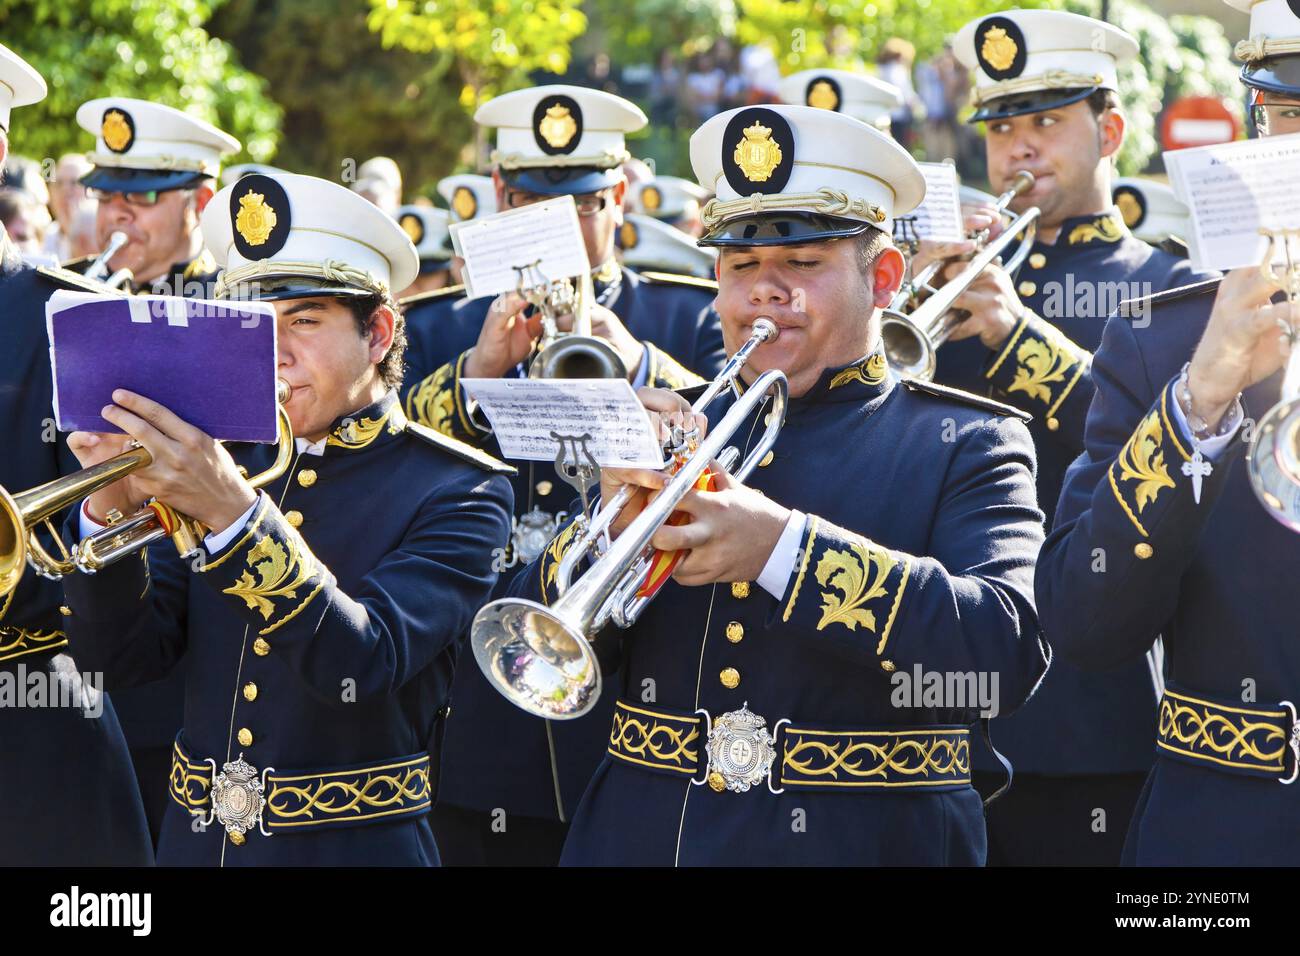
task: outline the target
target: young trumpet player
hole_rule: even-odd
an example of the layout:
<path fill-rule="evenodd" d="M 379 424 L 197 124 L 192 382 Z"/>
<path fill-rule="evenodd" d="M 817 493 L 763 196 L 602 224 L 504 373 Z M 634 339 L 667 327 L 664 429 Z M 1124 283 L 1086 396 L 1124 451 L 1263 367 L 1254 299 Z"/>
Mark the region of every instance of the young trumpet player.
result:
<path fill-rule="evenodd" d="M 1050 525 L 1066 470 L 1082 449 L 1084 420 L 1092 398 L 1091 352 L 1100 342 L 1104 320 L 1122 301 L 1187 284 L 1197 278 L 1186 262 L 1133 237 L 1111 196 L 1115 157 L 1123 144 L 1126 124 L 1118 99 L 1119 69 L 1138 54 L 1137 41 L 1114 26 L 1075 14 L 1045 10 L 1011 10 L 970 21 L 956 36 L 956 55 L 975 75 L 973 122 L 983 123 L 990 181 L 996 193 L 1008 189 L 1021 170 L 1033 174 L 1033 187 L 1010 201 L 1011 212 L 1040 208 L 1035 240 L 1016 278 L 997 265 L 989 266 L 954 303 L 967 316 L 939 350 L 935 381 L 993 396 L 1034 415 L 1030 427 L 1038 454 L 1037 495 Z M 1055 661 L 1038 694 L 1020 713 L 992 724 L 992 741 L 1016 768 L 1013 787 L 989 806 L 990 862 L 995 865 L 1113 865 L 1118 862 L 1126 822 L 1152 758 L 1149 737 L 1157 695 L 1147 661 L 1140 658 L 1118 672 L 1101 677 L 1084 674 L 1066 662 Z M 983 748 L 976 762 L 981 789 L 987 793 L 1000 784 L 1004 770 Z M 963 255 L 973 248 L 970 241 L 924 248 L 912 268 L 919 269 L 931 255 Z M 997 235 L 1001 224 L 977 212 L 967 226 Z M 949 279 L 964 266 L 957 261 L 944 271 Z"/>
<path fill-rule="evenodd" d="M 1273 498 L 1266 509 L 1253 488 L 1245 457 L 1272 463 L 1262 446 L 1269 411 L 1284 397 L 1285 365 L 1295 362 L 1296 306 L 1281 295 L 1281 272 L 1249 267 L 1203 283 L 1136 301 L 1109 320 L 1094 360 L 1095 401 L 1088 417 L 1084 453 L 1066 477 L 1054 528 L 1040 559 L 1035 582 L 1041 610 L 1060 657 L 1103 675 L 1140 656 L 1162 634 L 1169 678 L 1155 720 L 1146 726 L 1157 754 L 1128 830 L 1123 859 L 1126 864 L 1187 866 L 1294 865 L 1300 857 L 1300 835 L 1295 826 L 1300 794 L 1296 787 L 1300 677 L 1293 613 L 1278 592 L 1300 569 L 1300 541 L 1269 512 L 1294 508 L 1296 487 L 1277 473 L 1259 489 Z M 1236 48 L 1261 136 L 1300 132 L 1300 19 L 1285 0 L 1230 4 L 1251 14 L 1250 37 Z M 1105 573 L 1095 573 L 1096 554 L 1106 555 Z"/>
<path fill-rule="evenodd" d="M 244 476 L 263 472 L 276 453 L 266 445 L 228 449 L 146 397 L 119 390 L 103 416 L 126 434 L 71 434 L 68 443 L 85 466 L 112 456 L 131 438 L 149 450 L 154 463 L 88 497 L 78 523 L 82 539 L 117 511 L 128 516 L 152 497 L 212 529 L 198 554 L 181 559 L 170 541 L 90 574 L 65 580 L 71 645 L 114 686 L 156 679 L 186 655 L 185 724 L 174 740 L 168 804 L 158 851 L 158 863 L 215 866 L 302 865 L 436 865 L 440 859 L 428 818 L 437 785 L 434 766 L 459 639 L 493 584 L 492 551 L 506 542 L 512 501 L 508 465 L 407 420 L 399 403 L 404 330 L 390 290 L 407 286 L 419 268 L 416 252 L 400 225 L 355 192 L 307 175 L 248 175 L 214 196 L 201 221 L 206 244 L 225 268 L 220 288 L 229 298 L 269 300 L 277 313 L 278 374 L 292 389 L 284 406 L 296 436 L 296 454 L 283 474 L 257 492 Z"/>
<path fill-rule="evenodd" d="M 746 387 L 771 369 L 788 379 L 789 412 L 774 446 L 745 483 L 718 473 L 713 490 L 691 490 L 682 500 L 683 525 L 662 525 L 650 538 L 655 548 L 686 553 L 662 591 L 627 632 L 608 626 L 592 638 L 599 654 L 622 667 L 603 694 L 618 698 L 604 757 L 576 812 L 561 862 L 573 865 L 982 864 L 985 856 L 983 809 L 970 781 L 971 736 L 981 709 L 1011 711 L 1028 697 L 1047 665 L 1027 585 L 1041 536 L 1041 513 L 1034 502 L 1032 445 L 1019 412 L 985 398 L 891 375 L 880 345 L 880 310 L 898 288 L 905 265 L 890 240 L 891 220 L 919 204 L 925 184 L 912 157 L 882 133 L 843 114 L 800 105 L 733 109 L 709 120 L 691 138 L 691 158 L 698 181 L 718 191 L 704 211 L 704 243 L 720 248 L 718 311 L 728 354 L 737 352 L 763 319 L 776 325 L 777 337 L 755 348 L 739 374 Z M 509 587 L 513 595 L 554 604 L 557 568 L 575 544 L 577 527 L 570 523 Z M 637 493 L 611 526 L 616 543 L 650 492 L 665 486 L 664 472 L 604 470 L 600 498 L 606 504 L 630 484 Z M 686 424 L 699 387 L 678 392 L 642 391 L 645 407 L 673 424 Z M 926 674 L 962 674 L 992 694 L 925 696 L 915 684 Z M 742 457 L 756 445 L 773 410 L 765 400 L 733 434 Z M 733 403 L 725 396 L 702 411 L 714 425 Z M 852 163 L 824 164 L 829 142 Z"/>

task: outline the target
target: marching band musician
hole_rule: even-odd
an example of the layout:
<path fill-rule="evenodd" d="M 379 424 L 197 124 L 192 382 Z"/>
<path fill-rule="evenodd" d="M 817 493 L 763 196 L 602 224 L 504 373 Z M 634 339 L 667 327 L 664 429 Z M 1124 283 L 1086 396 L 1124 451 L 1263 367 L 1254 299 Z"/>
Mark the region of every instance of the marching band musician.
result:
<path fill-rule="evenodd" d="M 618 700 L 605 755 L 576 812 L 561 862 L 568 864 L 982 864 L 986 850 L 981 800 L 970 784 L 970 728 L 981 707 L 974 701 L 897 699 L 898 687 L 922 671 L 999 675 L 1002 712 L 1025 701 L 1047 664 L 1028 587 L 1042 529 L 1033 486 L 1034 452 L 1020 412 L 978 396 L 891 376 L 879 344 L 880 312 L 903 278 L 903 258 L 890 242 L 891 219 L 917 206 L 925 181 L 911 156 L 882 133 L 836 111 L 777 105 L 726 111 L 703 124 L 690 141 L 698 181 L 718 194 L 705 210 L 706 243 L 720 248 L 718 309 L 729 354 L 747 340 L 760 317 L 774 321 L 780 335 L 755 351 L 741 373 L 746 384 L 767 368 L 788 376 L 790 401 L 785 427 L 746 485 L 722 475 L 715 491 L 691 491 L 680 505 L 690 522 L 658 530 L 651 543 L 664 550 L 689 549 L 663 593 L 625 634 L 609 627 L 595 637 L 595 647 L 623 653 L 621 679 L 605 686 Z M 511 586 L 512 594 L 554 603 L 556 568 L 576 539 L 571 523 Z M 607 503 L 623 483 L 662 488 L 664 473 L 605 470 L 601 498 Z M 646 407 L 677 416 L 687 407 L 680 394 L 643 391 Z M 743 455 L 763 429 L 764 403 L 735 434 Z M 634 516 L 630 507 L 615 522 L 616 533 Z M 841 160 L 824 161 L 831 142 Z M 708 407 L 711 424 L 726 409 Z"/>
<path fill-rule="evenodd" d="M 71 684 L 81 706 L 22 706 L 0 699 L 0 866 L 149 865 L 153 852 L 128 749 L 113 706 L 102 688 L 82 684 L 83 669 L 69 655 L 59 586 L 29 570 L 23 573 L 16 590 L 0 597 L 0 677 L 24 693 L 32 676 L 39 673 L 50 683 Z M 102 292 L 101 288 L 66 270 L 27 267 L 0 227 L 0 417 L 5 453 L 0 456 L 0 487 L 12 493 L 34 488 L 76 469 L 75 459 L 60 444 L 46 440 L 53 414 L 53 391 L 44 303 L 59 288 Z M 12 109 L 41 101 L 47 93 L 44 78 L 18 55 L 0 45 L 0 166 L 7 152 Z"/>
<path fill-rule="evenodd" d="M 1037 496 L 1050 524 L 1066 469 L 1082 449 L 1084 420 L 1093 392 L 1089 365 L 1107 315 L 1125 299 L 1186 284 L 1195 278 L 1187 262 L 1134 238 L 1111 197 L 1114 158 L 1123 143 L 1126 121 L 1119 105 L 1117 68 L 1138 54 L 1137 41 L 1112 25 L 1074 14 L 1047 10 L 1011 10 L 970 21 L 956 36 L 956 55 L 974 73 L 976 110 L 970 121 L 984 123 L 989 175 L 995 191 L 1007 190 L 1021 169 L 1034 174 L 1035 185 L 1010 203 L 1012 211 L 1041 208 L 1036 239 L 1016 281 L 997 264 L 986 269 L 953 306 L 971 313 L 939 351 L 935 381 L 992 395 L 1035 416 L 1029 427 L 1038 453 Z M 990 863 L 1014 865 L 1116 865 L 1125 827 L 1151 760 L 1149 733 L 1154 720 L 1156 695 L 1147 662 L 1139 658 L 1116 674 L 1087 675 L 1065 662 L 1055 662 L 1034 700 L 1016 714 L 993 723 L 993 743 L 1016 768 L 1013 787 L 989 806 Z M 1003 771 L 982 748 L 976 762 L 978 783 L 1000 783 Z M 945 255 L 971 250 L 968 242 L 942 246 Z M 975 230 L 994 223 L 987 214 L 968 220 Z M 1097 829 L 1095 809 L 1106 809 L 1107 827 Z"/>
<path fill-rule="evenodd" d="M 627 183 L 619 166 L 628 158 L 624 134 L 645 126 L 645 115 L 632 103 L 604 92 L 569 86 L 545 86 L 509 92 L 481 106 L 475 122 L 498 129 L 493 175 L 499 208 L 504 210 L 563 195 L 574 196 L 594 282 L 592 333 L 610 342 L 622 358 L 633 382 L 675 388 L 715 373 L 722 363 L 722 338 L 712 305 L 716 282 L 659 273 L 643 275 L 617 264 L 614 239 L 622 222 Z M 562 723 L 528 718 L 499 697 L 474 666 L 458 669 L 443 758 L 443 798 L 435 812 L 435 828 L 449 864 L 553 865 L 558 858 L 568 820 L 603 751 L 609 711 Z M 532 353 L 540 319 L 517 316 L 524 304 L 516 295 L 470 300 L 435 294 L 406 304 L 415 348 L 405 396 L 407 414 L 413 419 L 461 440 L 494 448 L 490 434 L 466 405 L 460 378 L 524 375 L 523 365 Z M 503 556 L 499 588 L 542 550 L 576 496 L 550 463 L 528 462 L 514 479 L 516 514 L 510 550 Z"/>
<path fill-rule="evenodd" d="M 94 166 L 81 180 L 97 203 L 96 235 L 102 249 L 108 247 L 114 232 L 124 232 L 128 241 L 108 260 L 109 272 L 129 268 L 136 290 L 194 298 L 210 297 L 216 270 L 212 257 L 204 252 L 199 226 L 200 215 L 214 193 L 221 160 L 241 149 L 239 141 L 208 123 L 172 107 L 138 99 L 110 97 L 91 100 L 78 107 L 77 123 L 95 138 L 95 151 L 89 157 Z M 73 269 L 84 261 L 67 264 Z"/>
<path fill-rule="evenodd" d="M 113 685 L 153 680 L 189 654 L 184 727 L 175 738 L 168 808 L 158 853 L 159 863 L 228 866 L 340 864 L 431 865 L 440 859 L 427 817 L 435 789 L 429 757 L 441 728 L 457 643 L 494 582 L 491 552 L 507 540 L 512 502 L 507 465 L 405 418 L 396 390 L 401 381 L 402 323 L 390 290 L 407 286 L 417 273 L 417 254 L 399 224 L 362 197 L 336 184 L 303 175 L 247 176 L 216 194 L 201 218 L 205 243 L 225 270 L 220 288 L 231 298 L 270 300 L 278 317 L 278 374 L 293 389 L 286 405 L 298 446 L 288 471 L 257 493 L 235 464 L 257 474 L 272 460 L 274 449 L 253 445 L 231 451 L 145 397 L 118 390 L 104 416 L 127 435 L 73 433 L 68 442 L 85 465 L 105 459 L 133 438 L 152 453 L 154 463 L 88 498 L 78 523 L 83 538 L 115 511 L 128 515 L 153 496 L 211 529 L 198 559 L 180 560 L 171 542 L 65 583 L 71 645 Z"/>
<path fill-rule="evenodd" d="M 1080 666 L 1102 671 L 1140 656 L 1157 634 L 1163 634 L 1168 679 L 1154 730 L 1156 758 L 1128 831 L 1123 862 L 1140 865 L 1293 865 L 1300 856 L 1295 779 L 1298 734 L 1294 702 L 1300 681 L 1292 614 L 1275 589 L 1300 567 L 1300 547 L 1294 533 L 1271 518 L 1253 493 L 1243 458 L 1254 442 L 1242 422 L 1256 422 L 1279 401 L 1287 335 L 1300 317 L 1253 266 L 1208 281 L 1131 302 L 1108 322 L 1093 364 L 1097 395 L 1088 416 L 1085 452 L 1067 474 L 1053 530 L 1040 559 L 1035 584 L 1045 622 L 1060 653 Z M 1251 40 L 1238 44 L 1242 82 L 1249 88 L 1261 136 L 1300 132 L 1300 20 L 1285 0 L 1237 1 L 1231 5 L 1250 12 Z"/>

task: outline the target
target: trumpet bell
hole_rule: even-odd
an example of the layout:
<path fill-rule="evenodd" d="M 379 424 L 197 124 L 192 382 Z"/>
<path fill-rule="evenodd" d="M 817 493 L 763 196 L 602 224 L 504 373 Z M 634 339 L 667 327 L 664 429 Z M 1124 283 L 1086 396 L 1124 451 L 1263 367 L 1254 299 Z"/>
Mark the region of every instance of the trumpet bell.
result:
<path fill-rule="evenodd" d="M 525 599 L 500 599 L 487 604 L 474 618 L 470 641 L 478 665 L 499 691 L 518 707 L 538 717 L 560 720 L 577 718 L 589 712 L 600 696 L 602 683 L 599 664 L 591 645 L 579 630 L 551 608 Z"/>
<path fill-rule="evenodd" d="M 569 334 L 556 337 L 544 346 L 529 367 L 529 377 L 544 379 L 562 379 L 627 378 L 627 370 L 625 364 L 613 347 L 603 340 L 594 336 Z"/>
<path fill-rule="evenodd" d="M 1271 516 L 1294 531 L 1300 531 L 1300 398 L 1277 404 L 1261 420 L 1247 460 L 1250 483 L 1258 498 Z"/>
<path fill-rule="evenodd" d="M 893 311 L 886 311 L 882 314 L 881 333 L 883 348 L 890 366 L 901 375 L 926 381 L 932 380 L 936 370 L 937 360 L 937 344 L 905 314 Z"/>
<path fill-rule="evenodd" d="M 25 568 L 27 552 L 27 535 L 24 520 L 18 503 L 4 488 L 0 486 L 0 596 L 8 595 L 16 588 Z"/>

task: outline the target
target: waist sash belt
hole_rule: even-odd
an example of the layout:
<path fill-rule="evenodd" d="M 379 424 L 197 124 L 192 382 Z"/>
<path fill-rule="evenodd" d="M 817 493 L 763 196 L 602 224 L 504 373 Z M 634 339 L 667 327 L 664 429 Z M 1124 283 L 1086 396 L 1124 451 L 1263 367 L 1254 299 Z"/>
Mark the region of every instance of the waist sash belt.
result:
<path fill-rule="evenodd" d="M 769 734 L 765 719 L 744 709 L 714 717 L 702 711 L 689 713 L 617 702 L 607 751 L 612 759 L 658 773 L 687 778 L 716 790 L 744 791 L 764 781 L 774 794 L 785 790 L 834 790 L 911 789 L 932 791 L 955 790 L 970 786 L 969 728 L 962 726 L 845 729 L 822 727 L 780 719 Z"/>
<path fill-rule="evenodd" d="M 1295 706 L 1289 700 L 1274 706 L 1247 708 L 1198 694 L 1194 695 L 1169 685 L 1160 702 L 1157 736 L 1158 754 L 1226 773 L 1277 778 L 1287 784 L 1295 780 L 1300 751 L 1300 726 L 1297 722 Z"/>
<path fill-rule="evenodd" d="M 195 761 L 186 749 L 182 733 L 174 744 L 170 783 L 170 797 L 189 813 L 218 819 L 236 845 L 244 842 L 244 833 L 257 827 L 265 836 L 275 832 L 309 831 L 329 827 L 356 826 L 423 814 L 431 807 L 428 752 L 363 766 L 314 770 L 259 770 L 240 759 L 224 764 L 219 773 L 214 760 Z"/>

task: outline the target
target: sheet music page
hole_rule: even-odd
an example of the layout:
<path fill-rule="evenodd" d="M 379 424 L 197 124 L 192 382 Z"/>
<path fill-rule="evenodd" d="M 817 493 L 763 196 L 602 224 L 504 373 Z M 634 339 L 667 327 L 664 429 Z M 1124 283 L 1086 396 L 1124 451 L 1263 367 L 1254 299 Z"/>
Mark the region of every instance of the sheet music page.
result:
<path fill-rule="evenodd" d="M 1192 235 L 1188 238 L 1192 264 L 1200 270 L 1225 270 L 1258 265 L 1264 260 L 1269 241 L 1259 233 L 1261 229 L 1300 229 L 1300 134 L 1294 134 L 1165 152 L 1163 156 L 1176 194 L 1189 206 L 1192 222 Z"/>
<path fill-rule="evenodd" d="M 899 239 L 916 238 L 940 241 L 958 241 L 966 237 L 959 199 L 959 185 L 955 167 L 947 163 L 918 163 L 927 186 L 925 198 L 915 210 L 896 219 L 895 237 Z M 911 235 L 899 235 L 905 231 Z"/>
<path fill-rule="evenodd" d="M 551 281 L 577 276 L 589 271 L 590 267 L 573 197 L 565 196 L 469 221 L 451 224 L 450 231 L 455 251 L 465 262 L 464 275 L 467 297 L 494 296 L 517 289 L 519 281 L 517 268 L 535 264 L 545 278 Z"/>
<path fill-rule="evenodd" d="M 660 444 L 652 430 L 648 414 L 626 379 L 462 379 L 462 384 L 488 417 L 505 459 L 515 460 L 555 461 L 563 439 L 587 435 L 586 445 L 600 467 L 662 468 L 665 464 Z"/>

